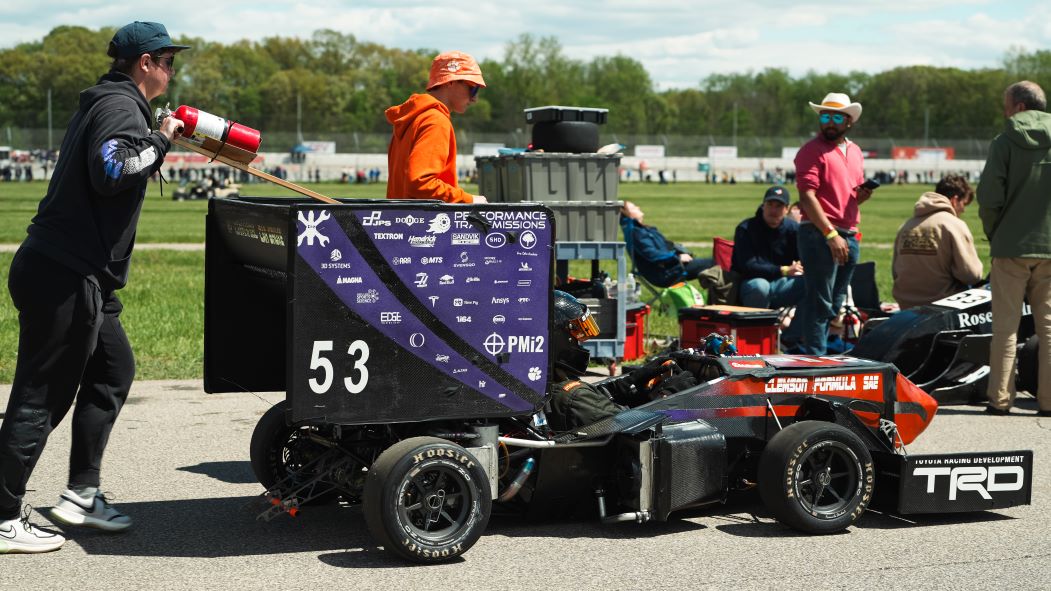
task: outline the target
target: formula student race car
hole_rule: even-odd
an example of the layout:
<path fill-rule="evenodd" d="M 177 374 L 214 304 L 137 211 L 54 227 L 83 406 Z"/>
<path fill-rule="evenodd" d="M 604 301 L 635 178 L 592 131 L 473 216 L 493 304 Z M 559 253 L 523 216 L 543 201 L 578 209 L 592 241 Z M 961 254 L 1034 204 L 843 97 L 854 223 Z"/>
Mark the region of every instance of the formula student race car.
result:
<path fill-rule="evenodd" d="M 415 562 L 440 562 L 463 554 L 481 537 L 494 508 L 550 518 L 574 508 L 589 509 L 605 522 L 663 520 L 685 508 L 721 502 L 735 492 L 756 488 L 772 514 L 784 524 L 814 535 L 839 531 L 855 522 L 874 501 L 901 513 L 976 511 L 1029 503 L 1032 477 L 1032 451 L 916 456 L 904 449 L 933 420 L 938 404 L 888 363 L 844 357 L 724 357 L 690 350 L 669 354 L 700 383 L 570 433 L 549 433 L 542 418 L 552 367 L 549 332 L 552 310 L 554 212 L 537 203 L 461 205 L 414 201 L 350 201 L 328 206 L 292 200 L 242 198 L 210 201 L 207 225 L 205 339 L 205 388 L 207 392 L 286 391 L 286 399 L 264 414 L 253 432 L 250 453 L 253 470 L 266 491 L 268 519 L 327 499 L 362 504 L 367 529 L 386 550 Z"/>
<path fill-rule="evenodd" d="M 985 404 L 989 370 L 989 354 L 992 326 L 991 293 L 987 286 L 966 290 L 926 305 L 898 312 L 888 317 L 870 320 L 857 345 L 851 352 L 853 356 L 892 363 L 911 381 L 933 396 L 940 405 L 963 404 Z M 1018 351 L 1016 356 L 1017 368 L 1016 387 L 1035 396 L 1037 381 L 1037 342 L 1030 306 L 1025 303 L 1017 337 Z"/>

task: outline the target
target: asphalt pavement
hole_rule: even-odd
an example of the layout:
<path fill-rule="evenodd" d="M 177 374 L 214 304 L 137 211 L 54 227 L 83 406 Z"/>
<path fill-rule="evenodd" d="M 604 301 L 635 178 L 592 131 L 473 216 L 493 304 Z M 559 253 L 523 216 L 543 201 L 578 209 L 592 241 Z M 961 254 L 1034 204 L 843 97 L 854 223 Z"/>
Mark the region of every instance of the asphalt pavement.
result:
<path fill-rule="evenodd" d="M 913 453 L 1034 449 L 1033 505 L 981 513 L 906 520 L 870 512 L 845 533 L 821 537 L 803 536 L 774 522 L 758 503 L 745 500 L 689 513 L 666 523 L 604 525 L 581 521 L 534 523 L 495 517 L 479 543 L 456 562 L 433 566 L 406 565 L 376 547 L 366 531 L 360 508 L 335 505 L 306 508 L 298 517 L 258 521 L 260 485 L 255 482 L 248 461 L 249 440 L 257 418 L 284 395 L 277 393 L 207 395 L 196 381 L 137 382 L 112 435 L 103 469 L 103 488 L 136 523 L 123 535 L 68 529 L 65 548 L 49 554 L 0 556 L 0 589 L 424 589 L 464 591 L 474 589 L 831 589 L 1051 589 L 1051 418 L 1035 418 L 1035 400 L 1020 396 L 1021 415 L 991 418 L 976 407 L 943 407 L 929 429 L 909 448 Z M 68 421 L 55 430 L 31 480 L 25 501 L 33 505 L 36 524 L 52 528 L 45 514 L 64 487 L 70 439 Z M 5 408 L 10 386 L 0 386 L 0 408 Z"/>

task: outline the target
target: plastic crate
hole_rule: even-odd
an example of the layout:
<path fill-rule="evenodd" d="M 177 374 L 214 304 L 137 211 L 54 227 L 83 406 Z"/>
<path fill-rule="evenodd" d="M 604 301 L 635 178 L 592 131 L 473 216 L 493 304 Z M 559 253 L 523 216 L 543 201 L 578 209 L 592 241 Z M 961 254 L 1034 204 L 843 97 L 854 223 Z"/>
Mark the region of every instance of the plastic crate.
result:
<path fill-rule="evenodd" d="M 555 238 L 557 242 L 618 242 L 620 202 L 581 202 L 545 203 L 555 213 Z"/>
<path fill-rule="evenodd" d="M 504 202 L 504 192 L 502 186 L 502 176 L 500 168 L 504 165 L 504 160 L 496 156 L 481 156 L 475 158 L 478 175 L 479 193 L 486 197 L 489 202 Z"/>
<path fill-rule="evenodd" d="M 682 308 L 678 312 L 681 348 L 699 347 L 702 339 L 712 333 L 716 333 L 732 337 L 740 354 L 747 355 L 779 354 L 779 330 L 778 311 L 772 310 L 721 305 Z"/>
<path fill-rule="evenodd" d="M 625 322 L 626 333 L 623 356 L 623 361 L 631 361 L 645 356 L 645 342 L 644 338 L 646 317 L 650 313 L 651 309 L 649 305 L 641 303 L 627 307 Z"/>
<path fill-rule="evenodd" d="M 615 201 L 618 195 L 620 155 L 553 153 L 532 152 L 501 157 L 502 161 L 495 167 L 500 171 L 503 200 L 508 202 L 555 201 Z"/>
<path fill-rule="evenodd" d="M 582 121 L 600 124 L 606 123 L 608 115 L 608 109 L 558 106 L 544 106 L 524 110 L 526 122 L 530 124 L 551 121 Z"/>

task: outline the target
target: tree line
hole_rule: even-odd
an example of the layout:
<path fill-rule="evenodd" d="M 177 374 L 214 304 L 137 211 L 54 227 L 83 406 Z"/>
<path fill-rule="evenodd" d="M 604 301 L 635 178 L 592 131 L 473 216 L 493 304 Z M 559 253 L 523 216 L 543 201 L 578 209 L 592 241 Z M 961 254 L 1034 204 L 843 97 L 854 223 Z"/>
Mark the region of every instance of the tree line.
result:
<path fill-rule="evenodd" d="M 608 132 L 639 135 L 802 136 L 813 132 L 815 122 L 805 102 L 818 101 L 829 91 L 845 91 L 867 108 L 854 134 L 866 137 L 896 137 L 989 138 L 1002 127 L 1002 91 L 1010 82 L 1029 78 L 1051 92 L 1051 51 L 1007 50 L 999 68 L 970 70 L 925 66 L 905 66 L 874 74 L 810 71 L 797 78 L 779 67 L 741 73 L 709 75 L 693 87 L 658 91 L 642 63 L 625 55 L 603 56 L 584 61 L 567 57 L 556 39 L 525 34 L 507 43 L 501 60 L 487 59 L 480 63 L 488 85 L 473 108 L 457 120 L 457 129 L 469 132 L 507 132 L 526 127 L 522 109 L 551 104 L 609 108 Z M 194 47 L 176 58 L 176 72 L 167 94 L 153 104 L 187 104 L 268 132 L 302 130 L 347 133 L 389 133 L 383 111 L 424 88 L 435 49 L 405 50 L 357 40 L 354 36 L 323 28 L 309 38 L 275 37 L 225 44 L 183 35 L 176 42 Z M 47 128 L 47 94 L 51 92 L 55 126 L 61 129 L 77 103 L 79 92 L 94 83 L 110 66 L 104 51 L 115 30 L 60 25 L 40 40 L 0 50 L 0 126 Z"/>

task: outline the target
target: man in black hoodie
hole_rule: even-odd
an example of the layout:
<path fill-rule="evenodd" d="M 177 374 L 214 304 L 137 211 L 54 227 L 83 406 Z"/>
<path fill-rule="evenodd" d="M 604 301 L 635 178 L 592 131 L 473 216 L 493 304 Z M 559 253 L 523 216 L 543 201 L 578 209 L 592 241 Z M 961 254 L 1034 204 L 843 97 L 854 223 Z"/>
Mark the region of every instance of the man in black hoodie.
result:
<path fill-rule="evenodd" d="M 169 116 L 154 132 L 149 101 L 164 93 L 174 72 L 175 53 L 189 47 L 173 44 L 163 24 L 137 21 L 116 31 L 106 54 L 113 59 L 111 70 L 80 95 L 80 104 L 67 129 L 52 180 L 12 264 L 8 285 L 20 322 L 18 360 L 6 414 L 0 430 L 0 553 L 44 552 L 60 548 L 64 538 L 31 527 L 28 510 L 19 515 L 29 477 L 49 435 L 74 404 L 68 487 L 52 511 L 52 519 L 67 524 L 120 532 L 131 525 L 131 520 L 107 503 L 99 491 L 100 464 L 112 427 L 128 394 L 134 375 L 134 357 L 118 316 L 123 308 L 115 292 L 126 284 L 139 215 L 149 179 L 159 168 L 183 122 Z"/>
<path fill-rule="evenodd" d="M 786 216 L 790 201 L 787 190 L 780 186 L 772 186 L 766 191 L 762 204 L 754 216 L 741 222 L 736 229 L 732 259 L 732 270 L 740 275 L 739 299 L 742 305 L 757 308 L 781 308 L 795 306 L 803 297 L 805 290 L 802 265 L 799 260 L 797 246 L 798 222 Z M 799 324 L 794 322 L 795 330 L 790 326 L 782 338 L 786 346 L 793 346 L 798 339 Z"/>

